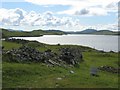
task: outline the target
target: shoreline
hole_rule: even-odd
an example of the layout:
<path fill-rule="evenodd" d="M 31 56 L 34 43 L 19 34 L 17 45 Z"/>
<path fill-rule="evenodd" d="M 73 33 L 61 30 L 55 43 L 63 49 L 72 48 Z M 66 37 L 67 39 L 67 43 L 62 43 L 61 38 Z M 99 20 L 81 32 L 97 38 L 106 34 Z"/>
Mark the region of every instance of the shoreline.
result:
<path fill-rule="evenodd" d="M 112 46 L 112 49 L 110 49 L 106 47 L 104 48 L 105 47 L 96 46 L 95 47 L 96 43 L 90 44 L 92 43 L 83 42 L 85 43 L 80 43 L 77 41 L 73 43 L 72 42 L 68 40 L 68 42 L 66 42 L 63 40 L 63 43 L 61 40 L 68 37 L 71 36 L 71 40 L 72 38 L 72 36 L 75 37 L 73 36 L 77 36 L 75 35 L 72 34 L 72 35 L 43 35 L 42 37 L 34 37 L 36 38 L 32 37 L 11 37 L 17 39 L 22 39 L 30 41 L 38 41 L 38 42 L 47 44 L 52 45 L 59 45 L 57 44 L 64 45 L 75 45 L 89 47 L 95 49 L 99 51 L 108 52 L 112 51 L 115 52 L 119 52 L 119 50 L 115 48 L 115 50 Z M 56 41 L 50 42 L 50 40 L 54 39 L 54 37 L 57 37 L 58 41 Z M 81 38 L 79 37 L 80 33 L 78 36 L 77 34 L 78 38 Z M 48 41 L 44 41 L 46 38 Z M 113 38 L 118 38 L 116 36 Z M 49 41 L 49 37 L 51 37 L 51 38 Z M 88 36 L 89 37 L 92 35 Z M 95 36 L 97 37 L 96 34 Z M 86 36 L 85 34 L 84 36 Z M 40 38 L 40 40 L 38 39 Z M 45 39 L 43 39 L 44 37 Z M 98 38 L 99 40 L 99 37 Z"/>
<path fill-rule="evenodd" d="M 14 37 L 10 37 L 12 38 L 8 38 L 8 40 L 13 39 L 22 41 L 20 40 L 24 40 L 28 42 L 35 42 L 33 41 L 40 43 L 44 44 L 44 45 L 57 46 L 77 46 L 90 48 L 99 52 L 101 52 L 105 53 L 103 52 L 107 53 L 111 52 L 115 53 L 119 53 L 120 51 L 116 51 L 110 50 L 108 51 L 97 49 L 96 48 L 85 45 L 80 45 L 68 44 L 59 44 L 61 43 L 53 44 L 49 44 L 40 42 L 36 40 L 31 40 L 21 39 L 17 39 Z M 6 41 L 5 38 L 4 41 Z"/>
<path fill-rule="evenodd" d="M 19 40 L 13 41 L 15 40 L 12 41 L 3 41 L 4 50 L 10 51 L 11 53 L 12 54 L 16 56 L 20 54 L 21 56 L 18 58 L 14 57 L 13 59 L 17 60 L 22 57 L 22 54 L 27 53 L 29 53 L 26 51 L 31 51 L 31 52 L 30 55 L 36 53 L 34 52 L 39 53 L 37 51 L 38 49 L 40 55 L 35 56 L 37 55 L 31 55 L 36 59 L 32 59 L 33 61 L 37 59 L 38 56 L 42 55 L 41 54 L 41 53 L 45 54 L 45 51 L 49 52 L 51 49 L 51 54 L 53 53 L 58 55 L 61 56 L 60 54 L 65 55 L 62 53 L 59 54 L 61 48 L 73 48 L 80 49 L 82 53 L 84 61 L 75 67 L 70 66 L 64 67 L 62 67 L 58 66 L 58 63 L 52 62 L 51 60 L 53 59 L 49 58 L 49 63 L 56 64 L 57 64 L 57 66 L 56 65 L 52 66 L 44 63 L 38 62 L 25 62 L 24 63 L 25 57 L 18 62 L 15 62 L 10 59 L 9 58 L 10 62 L 5 60 L 8 60 L 6 56 L 2 56 L 3 60 L 2 64 L 3 68 L 3 88 L 6 87 L 14 87 L 16 88 L 21 87 L 21 88 L 25 87 L 29 87 L 33 88 L 35 87 L 39 88 L 50 87 L 54 88 L 56 85 L 57 84 L 61 88 L 66 87 L 64 88 L 75 87 L 81 88 L 88 87 L 86 88 L 93 87 L 91 88 L 101 87 L 101 86 L 105 88 L 118 87 L 118 76 L 117 74 L 110 71 L 111 72 L 107 72 L 110 70 L 105 68 L 110 68 L 112 67 L 114 69 L 119 68 L 118 55 L 118 53 L 108 52 L 100 52 L 97 50 L 93 49 L 89 47 L 86 47 L 74 45 L 50 45 L 41 43 L 34 41 L 28 41 L 28 42 L 24 40 L 20 41 Z M 90 69 L 93 67 L 102 69 L 97 73 L 98 77 L 94 76 L 93 77 L 90 73 Z M 25 49 L 19 48 L 23 45 L 30 46 L 36 49 L 36 50 L 35 49 L 35 51 L 28 48 L 29 49 Z M 22 49 L 24 52 L 19 53 Z M 24 61 L 22 62 L 20 62 L 22 60 Z M 33 80 L 35 81 L 33 84 Z M 77 53 L 78 55 L 80 54 L 78 53 Z M 55 59 L 54 57 L 53 61 Z M 52 82 L 51 84 L 49 83 Z M 98 82 L 97 84 L 95 83 Z M 11 51 L 12 49 L 12 53 Z M 13 82 L 14 80 L 14 84 Z"/>

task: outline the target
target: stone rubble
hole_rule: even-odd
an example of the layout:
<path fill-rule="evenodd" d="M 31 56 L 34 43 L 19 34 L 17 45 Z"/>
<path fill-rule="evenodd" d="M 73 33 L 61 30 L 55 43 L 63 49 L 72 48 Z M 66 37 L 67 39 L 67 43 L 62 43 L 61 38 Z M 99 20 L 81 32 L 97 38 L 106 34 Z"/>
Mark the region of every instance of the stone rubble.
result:
<path fill-rule="evenodd" d="M 98 67 L 99 70 L 105 71 L 113 73 L 120 74 L 120 68 L 115 68 L 111 66 L 105 66 L 107 65 Z"/>
<path fill-rule="evenodd" d="M 50 65 L 64 66 L 66 64 L 73 65 L 73 66 L 80 63 L 82 61 L 83 61 L 82 55 L 80 50 L 79 49 L 71 48 L 61 48 L 60 50 L 60 54 L 55 53 L 51 50 L 49 49 L 43 52 L 41 52 L 37 50 L 36 49 L 29 46 L 24 46 L 23 44 L 23 46 L 17 49 L 8 50 L 3 53 L 4 56 L 5 54 L 5 57 L 8 57 L 8 61 L 13 62 L 42 62 L 47 64 Z"/>

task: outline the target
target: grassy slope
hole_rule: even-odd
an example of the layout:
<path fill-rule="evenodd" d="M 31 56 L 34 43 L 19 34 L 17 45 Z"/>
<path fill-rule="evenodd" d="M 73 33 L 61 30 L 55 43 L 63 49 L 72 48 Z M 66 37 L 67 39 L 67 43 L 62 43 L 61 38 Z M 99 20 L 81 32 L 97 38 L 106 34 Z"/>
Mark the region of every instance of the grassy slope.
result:
<path fill-rule="evenodd" d="M 33 37 L 34 36 L 49 35 L 60 35 L 65 34 L 65 33 L 61 31 L 62 32 L 58 31 L 51 31 L 50 33 L 50 31 L 36 30 L 29 32 L 23 31 L 25 32 L 21 31 L 9 31 L 6 29 L 1 29 L 0 27 L 0 30 L 2 30 L 2 36 L 3 38 L 8 37 L 15 37 L 19 36 L 17 37 L 22 36 L 29 37 L 29 36 Z"/>
<path fill-rule="evenodd" d="M 100 73 L 99 71 L 99 77 L 94 77 L 90 76 L 90 68 L 95 66 L 108 65 L 116 67 L 118 67 L 118 63 L 117 65 L 118 59 L 118 54 L 116 53 L 102 53 L 94 51 L 90 51 L 92 49 L 90 49 L 86 47 L 79 47 L 79 48 L 88 50 L 90 50 L 89 51 L 83 52 L 83 54 L 85 62 L 84 62 L 80 64 L 80 68 L 74 68 L 70 67 L 65 69 L 65 68 L 54 66 L 56 67 L 48 67 L 44 64 L 40 63 L 33 63 L 29 64 L 13 63 L 3 62 L 3 87 L 17 88 L 18 87 L 27 88 L 25 87 L 32 88 L 41 88 L 50 87 L 48 88 L 55 87 L 59 87 L 64 88 L 73 87 L 88 88 L 86 87 L 92 88 L 90 87 L 94 88 L 97 87 L 97 88 L 101 87 L 105 88 L 110 87 L 108 88 L 113 88 L 118 86 L 118 76 L 114 74 L 106 72 L 101 71 Z M 49 48 L 53 50 L 54 52 L 58 52 L 60 47 L 68 47 L 67 45 L 63 46 L 58 46 L 46 45 L 44 46 L 40 44 L 40 45 L 35 46 L 33 42 L 31 46 L 35 47 L 41 51 L 43 51 Z M 3 47 L 4 45 L 5 49 L 9 49 L 13 48 L 12 46 L 14 46 L 14 48 L 17 48 L 22 45 L 20 45 L 20 44 L 3 41 Z M 69 71 L 72 70 L 76 73 L 70 75 Z M 62 80 L 57 80 L 58 76 L 62 78 Z M 71 47 L 78 47 L 76 46 L 68 46 Z M 31 43 L 28 43 L 28 45 L 31 45 Z M 11 45 L 11 48 L 10 46 Z"/>

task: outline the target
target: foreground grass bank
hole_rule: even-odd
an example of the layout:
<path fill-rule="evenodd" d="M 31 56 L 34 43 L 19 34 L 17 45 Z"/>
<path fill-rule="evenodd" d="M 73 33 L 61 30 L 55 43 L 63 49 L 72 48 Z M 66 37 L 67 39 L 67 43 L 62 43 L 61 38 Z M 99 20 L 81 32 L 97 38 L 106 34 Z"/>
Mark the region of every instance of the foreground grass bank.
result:
<path fill-rule="evenodd" d="M 67 45 L 48 45 L 35 42 L 29 42 L 24 44 L 31 46 L 41 51 L 46 51 L 44 50 L 50 49 L 55 52 L 58 53 L 59 53 L 59 49 L 65 47 L 75 47 L 80 48 L 83 52 L 83 56 L 84 62 L 80 63 L 79 67 L 69 67 L 65 68 L 56 66 L 52 67 L 48 67 L 46 64 L 42 63 L 28 63 L 30 64 L 24 63 L 20 63 L 6 62 L 4 61 L 5 57 L 3 57 L 3 88 L 117 88 L 118 86 L 118 75 L 116 74 L 111 73 L 103 71 L 99 71 L 98 73 L 99 77 L 95 77 L 90 75 L 90 68 L 93 67 L 97 67 L 106 65 L 116 67 L 118 67 L 118 53 L 111 53 L 113 52 L 103 53 L 98 51 L 90 48 L 88 47 L 79 46 Z M 3 41 L 4 50 L 10 50 L 13 48 L 19 48 L 23 44 L 14 42 Z M 74 71 L 74 73 L 70 73 L 70 71 Z"/>

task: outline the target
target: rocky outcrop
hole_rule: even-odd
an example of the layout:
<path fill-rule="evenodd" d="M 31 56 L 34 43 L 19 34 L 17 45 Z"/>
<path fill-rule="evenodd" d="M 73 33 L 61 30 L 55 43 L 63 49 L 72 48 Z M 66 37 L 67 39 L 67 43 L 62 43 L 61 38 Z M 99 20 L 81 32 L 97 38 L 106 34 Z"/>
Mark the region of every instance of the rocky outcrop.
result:
<path fill-rule="evenodd" d="M 18 49 L 11 49 L 13 50 L 6 51 L 5 55 L 7 55 L 9 59 L 9 61 L 22 62 L 30 61 L 35 62 L 41 62 L 43 59 L 44 58 L 42 53 L 35 49 L 30 47 L 24 46 L 23 46 Z"/>
<path fill-rule="evenodd" d="M 26 62 L 40 62 L 45 63 L 49 65 L 53 65 L 64 66 L 64 64 L 74 65 L 79 64 L 82 60 L 83 62 L 83 57 L 80 50 L 76 48 L 62 48 L 61 47 L 60 52 L 59 54 L 55 53 L 50 49 L 45 50 L 47 51 L 41 52 L 39 51 L 34 48 L 27 46 L 23 46 L 17 49 L 14 49 L 6 51 L 2 54 L 5 55 L 2 57 L 7 57 L 7 59 L 5 60 L 12 62 L 23 62 L 21 63 Z"/>
<path fill-rule="evenodd" d="M 81 51 L 77 48 L 63 48 L 59 51 L 61 51 L 61 53 L 59 57 L 60 59 L 68 63 L 69 64 L 73 64 L 71 65 L 79 64 L 82 60 L 83 62 L 83 57 Z"/>
<path fill-rule="evenodd" d="M 101 66 L 97 68 L 100 70 L 105 71 L 113 73 L 120 74 L 120 68 L 115 68 L 111 66 Z"/>

